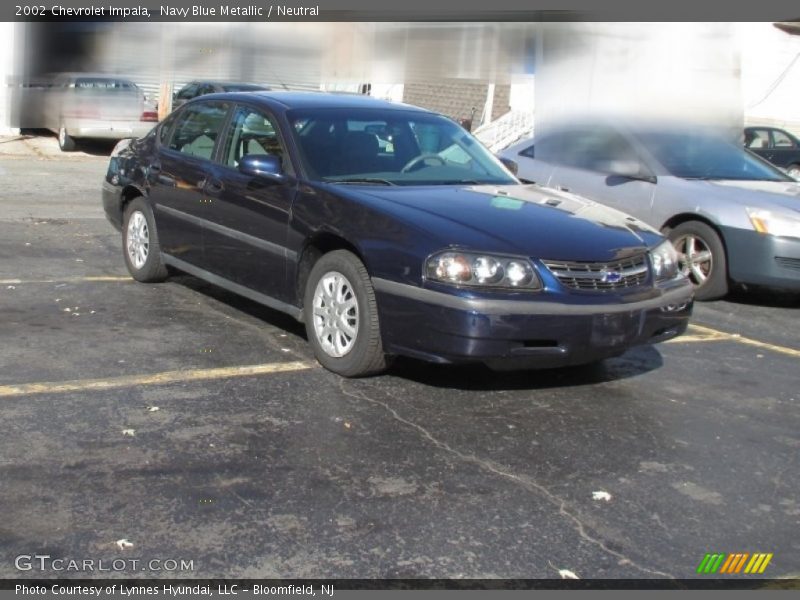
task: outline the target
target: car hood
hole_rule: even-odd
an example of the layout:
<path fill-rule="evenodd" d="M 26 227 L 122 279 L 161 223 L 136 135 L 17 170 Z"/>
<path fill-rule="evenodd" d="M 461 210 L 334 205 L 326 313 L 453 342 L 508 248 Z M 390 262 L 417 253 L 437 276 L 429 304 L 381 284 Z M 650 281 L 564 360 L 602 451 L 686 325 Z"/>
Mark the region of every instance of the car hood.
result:
<path fill-rule="evenodd" d="M 774 181 L 711 180 L 698 182 L 725 194 L 726 200 L 735 201 L 741 204 L 757 208 L 772 208 L 779 207 L 800 212 L 800 182 Z"/>
<path fill-rule="evenodd" d="M 575 195 L 533 185 L 496 186 L 492 185 L 460 186 L 431 186 L 364 188 L 348 187 L 347 191 L 378 208 L 392 213 L 437 239 L 443 247 L 458 246 L 481 251 L 507 253 L 549 259 L 584 261 L 610 260 L 654 245 L 661 239 L 658 233 L 643 222 L 616 210 Z"/>

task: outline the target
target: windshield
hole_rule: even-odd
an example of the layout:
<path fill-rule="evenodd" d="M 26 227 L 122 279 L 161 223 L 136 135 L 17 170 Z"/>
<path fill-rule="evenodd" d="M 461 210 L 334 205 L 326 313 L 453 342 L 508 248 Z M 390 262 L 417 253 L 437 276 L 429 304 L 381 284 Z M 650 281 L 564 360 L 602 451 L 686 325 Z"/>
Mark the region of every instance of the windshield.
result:
<path fill-rule="evenodd" d="M 765 161 L 751 154 L 740 147 L 715 137 L 693 134 L 660 132 L 639 134 L 641 141 L 653 155 L 673 176 L 689 179 L 765 180 L 770 181 L 791 181 L 790 178 Z"/>
<path fill-rule="evenodd" d="M 494 156 L 465 130 L 453 122 L 441 116 L 414 111 L 386 109 L 345 109 L 292 110 L 288 115 L 306 171 L 313 180 L 344 184 L 411 185 L 484 184 L 512 184 L 517 182 Z"/>

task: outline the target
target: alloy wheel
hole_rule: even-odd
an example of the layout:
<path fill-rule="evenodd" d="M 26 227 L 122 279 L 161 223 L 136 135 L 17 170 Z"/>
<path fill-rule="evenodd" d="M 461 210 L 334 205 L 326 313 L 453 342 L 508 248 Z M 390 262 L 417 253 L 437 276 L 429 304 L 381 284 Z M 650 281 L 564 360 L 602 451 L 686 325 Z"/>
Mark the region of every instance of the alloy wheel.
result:
<path fill-rule="evenodd" d="M 359 309 L 357 297 L 350 281 L 342 273 L 335 271 L 329 271 L 320 278 L 315 289 L 313 299 L 313 321 L 314 331 L 318 342 L 325 353 L 332 357 L 342 357 L 352 350 L 357 338 L 359 325 Z"/>
<path fill-rule="evenodd" d="M 132 265 L 137 269 L 142 269 L 148 258 L 150 242 L 147 221 L 143 213 L 137 210 L 130 217 L 127 228 L 126 243 L 128 256 Z"/>
<path fill-rule="evenodd" d="M 674 241 L 674 245 L 679 255 L 679 265 L 682 272 L 688 278 L 696 285 L 702 285 L 709 277 L 713 268 L 713 255 L 708 246 L 702 238 L 691 234 L 687 234 L 678 238 Z"/>

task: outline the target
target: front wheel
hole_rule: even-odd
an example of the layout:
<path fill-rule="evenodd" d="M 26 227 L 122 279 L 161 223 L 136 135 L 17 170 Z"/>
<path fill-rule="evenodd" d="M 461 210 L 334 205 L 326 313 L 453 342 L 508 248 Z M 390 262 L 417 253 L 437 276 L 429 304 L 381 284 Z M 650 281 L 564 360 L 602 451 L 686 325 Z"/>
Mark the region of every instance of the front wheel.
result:
<path fill-rule="evenodd" d="M 318 361 L 329 370 L 346 377 L 359 377 L 378 373 L 386 368 L 386 359 L 382 347 L 375 294 L 365 266 L 354 254 L 345 250 L 337 250 L 324 255 L 316 262 L 309 275 L 304 296 L 304 317 L 307 335 Z"/>
<path fill-rule="evenodd" d="M 791 164 L 787 169 L 787 174 L 791 177 L 795 179 L 800 181 L 800 164 Z"/>
<path fill-rule="evenodd" d="M 713 228 L 701 221 L 689 221 L 679 225 L 667 233 L 679 256 L 679 266 L 684 275 L 691 280 L 695 287 L 695 296 L 697 300 L 711 300 L 720 298 L 726 295 L 728 291 L 727 264 L 724 246 L 719 236 Z"/>
<path fill-rule="evenodd" d="M 161 258 L 155 222 L 152 211 L 147 203 L 140 197 L 131 201 L 126 208 L 124 213 L 122 233 L 123 251 L 126 265 L 131 276 L 138 281 L 147 283 L 164 281 L 169 273 Z"/>

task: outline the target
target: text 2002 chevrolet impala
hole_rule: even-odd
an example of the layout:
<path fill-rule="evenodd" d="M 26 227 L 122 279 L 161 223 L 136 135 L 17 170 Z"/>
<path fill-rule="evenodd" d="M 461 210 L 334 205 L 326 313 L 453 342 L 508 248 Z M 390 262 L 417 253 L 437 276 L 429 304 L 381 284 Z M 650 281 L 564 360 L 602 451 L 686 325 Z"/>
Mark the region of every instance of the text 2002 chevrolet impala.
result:
<path fill-rule="evenodd" d="M 675 250 L 660 234 L 632 217 L 575 196 L 535 186 L 523 186 L 467 132 L 447 118 L 413 107 L 387 103 L 366 97 L 286 92 L 208 95 L 185 104 L 144 138 L 115 148 L 104 184 L 103 199 L 108 219 L 122 231 L 124 258 L 133 277 L 142 282 L 162 281 L 173 267 L 290 314 L 303 322 L 318 360 L 328 369 L 348 377 L 380 372 L 389 355 L 404 355 L 441 363 L 477 361 L 498 368 L 547 367 L 590 362 L 620 354 L 631 346 L 667 340 L 685 331 L 692 306 L 692 286 L 678 271 Z"/>

